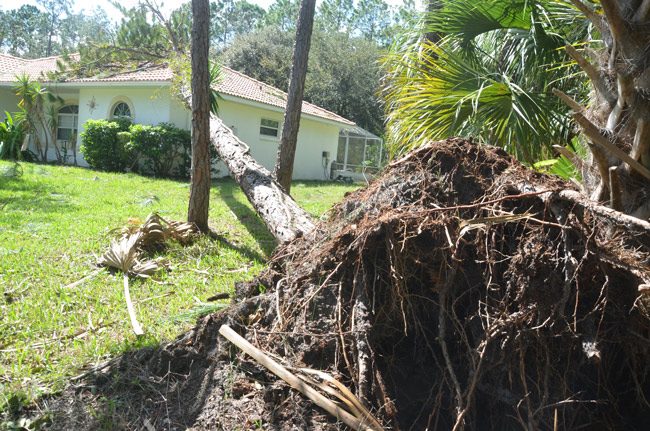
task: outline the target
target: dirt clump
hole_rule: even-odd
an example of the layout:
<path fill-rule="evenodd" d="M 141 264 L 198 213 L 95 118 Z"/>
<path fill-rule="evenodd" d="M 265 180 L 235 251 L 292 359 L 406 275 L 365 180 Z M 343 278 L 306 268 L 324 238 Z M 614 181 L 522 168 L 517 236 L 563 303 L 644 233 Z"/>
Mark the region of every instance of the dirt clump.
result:
<path fill-rule="evenodd" d="M 45 401 L 52 417 L 51 429 L 98 429 L 102 424 L 121 429 L 268 430 L 342 430 L 347 428 L 221 338 L 216 331 L 225 323 L 288 366 L 325 370 L 347 386 L 389 430 L 502 429 L 641 429 L 650 422 L 650 301 L 638 289 L 650 281 L 648 244 L 650 235 L 641 222 L 615 223 L 616 215 L 567 198 L 575 194 L 565 182 L 526 169 L 502 151 L 456 138 L 427 145 L 392 163 L 382 175 L 365 188 L 348 195 L 311 234 L 278 248 L 265 271 L 252 283 L 239 286 L 236 302 L 227 310 L 200 320 L 195 329 L 162 348 L 130 352 L 72 384 L 61 396 Z"/>

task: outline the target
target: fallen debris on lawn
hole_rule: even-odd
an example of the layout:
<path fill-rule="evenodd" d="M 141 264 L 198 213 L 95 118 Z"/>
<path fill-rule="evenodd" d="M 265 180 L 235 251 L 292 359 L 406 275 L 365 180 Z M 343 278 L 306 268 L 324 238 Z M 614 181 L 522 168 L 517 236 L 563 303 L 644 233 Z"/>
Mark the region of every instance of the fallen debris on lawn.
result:
<path fill-rule="evenodd" d="M 139 336 L 144 335 L 144 331 L 137 319 L 134 306 L 131 299 L 129 285 L 129 276 L 148 277 L 160 270 L 161 266 L 157 260 L 145 259 L 143 253 L 148 251 L 161 250 L 170 239 L 183 244 L 190 242 L 198 232 L 196 226 L 192 223 L 165 220 L 156 213 L 151 213 L 141 226 L 132 225 L 122 230 L 121 236 L 117 239 L 112 241 L 110 247 L 98 260 L 99 265 L 118 270 L 123 273 L 124 294 L 129 316 L 134 333 Z"/>
<path fill-rule="evenodd" d="M 650 421 L 650 297 L 644 287 L 650 283 L 649 253 L 650 225 L 583 200 L 562 181 L 526 169 L 502 151 L 455 138 L 427 145 L 392 163 L 368 188 L 349 194 L 313 232 L 279 248 L 266 269 L 254 282 L 239 286 L 235 303 L 227 310 L 200 320 L 194 329 L 165 347 L 128 352 L 47 403 L 53 418 L 52 429 L 96 429 L 101 421 L 120 429 L 140 429 L 146 423 L 155 429 L 234 430 L 342 430 L 346 427 L 235 348 L 217 333 L 224 323 L 287 368 L 307 368 L 324 371 L 353 392 L 387 430 L 501 429 L 643 429 Z"/>

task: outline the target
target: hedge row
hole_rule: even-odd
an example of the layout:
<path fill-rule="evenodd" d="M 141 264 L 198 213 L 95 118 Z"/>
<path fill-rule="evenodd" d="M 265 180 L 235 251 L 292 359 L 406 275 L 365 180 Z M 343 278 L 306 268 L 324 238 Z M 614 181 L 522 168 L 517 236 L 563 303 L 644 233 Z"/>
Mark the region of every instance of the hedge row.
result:
<path fill-rule="evenodd" d="M 81 134 L 82 142 L 80 150 L 85 159 L 92 168 L 109 171 L 119 172 L 132 171 L 147 175 L 159 177 L 188 177 L 191 160 L 191 141 L 190 132 L 179 128 L 169 123 L 164 123 L 154 126 L 138 124 L 133 124 L 126 118 L 116 120 L 90 120 L 85 123 L 84 130 Z"/>

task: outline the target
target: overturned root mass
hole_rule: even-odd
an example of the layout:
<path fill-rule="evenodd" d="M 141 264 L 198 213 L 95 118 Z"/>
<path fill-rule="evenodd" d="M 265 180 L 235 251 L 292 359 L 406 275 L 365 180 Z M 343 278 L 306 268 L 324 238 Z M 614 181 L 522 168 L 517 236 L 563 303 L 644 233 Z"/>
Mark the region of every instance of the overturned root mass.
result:
<path fill-rule="evenodd" d="M 648 297 L 640 296 L 639 286 L 649 283 L 648 246 L 650 235 L 642 223 L 621 227 L 610 217 L 590 210 L 587 205 L 561 197 L 566 183 L 527 170 L 501 151 L 454 139 L 428 145 L 393 163 L 377 181 L 347 197 L 313 233 L 278 249 L 267 270 L 253 283 L 240 289 L 239 302 L 226 312 L 204 319 L 195 330 L 163 349 L 139 357 L 138 375 L 161 381 L 152 393 L 166 387 L 165 403 L 130 403 L 129 417 L 199 429 L 252 429 L 260 423 L 272 429 L 343 429 L 337 423 L 217 337 L 219 324 L 227 322 L 256 345 L 284 360 L 288 365 L 326 370 L 348 386 L 390 430 L 497 429 L 642 429 L 650 420 L 650 322 Z"/>

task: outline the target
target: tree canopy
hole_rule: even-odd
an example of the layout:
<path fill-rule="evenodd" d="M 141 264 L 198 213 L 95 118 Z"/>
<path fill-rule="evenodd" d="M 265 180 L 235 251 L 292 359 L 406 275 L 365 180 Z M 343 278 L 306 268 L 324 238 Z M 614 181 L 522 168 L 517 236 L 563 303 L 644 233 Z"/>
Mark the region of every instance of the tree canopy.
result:
<path fill-rule="evenodd" d="M 327 33 L 321 30 L 314 30 L 305 89 L 305 100 L 311 102 L 352 120 L 361 126 L 379 135 L 383 134 L 383 111 L 378 93 L 381 71 L 379 60 L 383 52 L 377 44 L 360 37 L 353 37 L 344 33 Z M 238 37 L 223 53 L 221 58 L 225 65 L 283 90 L 288 89 L 289 70 L 294 36 L 289 32 L 280 32 L 275 29 L 268 27 L 255 32 Z"/>

